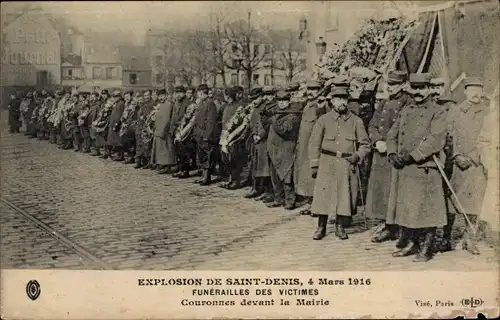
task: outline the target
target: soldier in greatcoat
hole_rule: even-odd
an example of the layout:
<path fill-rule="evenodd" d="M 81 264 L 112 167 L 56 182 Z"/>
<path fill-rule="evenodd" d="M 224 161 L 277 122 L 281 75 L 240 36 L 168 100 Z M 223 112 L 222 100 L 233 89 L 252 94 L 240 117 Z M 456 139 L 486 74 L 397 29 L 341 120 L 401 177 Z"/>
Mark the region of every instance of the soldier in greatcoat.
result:
<path fill-rule="evenodd" d="M 26 131 L 25 135 L 30 136 L 28 137 L 32 138 L 36 137 L 36 133 L 35 124 L 32 120 L 33 112 L 34 112 L 36 107 L 36 103 L 34 95 L 34 89 L 33 91 L 29 91 L 26 95 L 24 104 L 26 105 L 26 110 L 24 114 L 24 121 L 26 125 Z"/>
<path fill-rule="evenodd" d="M 268 156 L 267 155 L 267 141 L 270 123 L 270 111 L 274 110 L 277 106 L 275 95 L 276 90 L 273 87 L 265 86 L 262 91 L 264 98 L 264 102 L 258 107 L 253 110 L 250 117 L 250 123 L 252 150 L 252 175 L 254 179 L 254 189 L 244 197 L 249 198 L 253 198 L 258 201 L 262 201 L 265 203 L 270 203 L 274 201 L 270 173 Z"/>
<path fill-rule="evenodd" d="M 144 128 L 146 118 L 149 113 L 153 110 L 154 104 L 151 98 L 152 90 L 148 89 L 143 92 L 143 98 L 144 102 L 140 108 L 137 117 L 137 121 L 135 125 L 135 135 L 136 145 L 135 160 L 135 164 L 134 168 L 138 169 L 143 167 L 147 165 L 149 161 L 149 156 L 150 156 L 147 152 L 147 147 L 144 142 L 142 136 L 142 132 Z"/>
<path fill-rule="evenodd" d="M 187 96 L 187 89 L 182 86 L 176 86 L 174 89 L 174 108 L 172 117 L 172 121 L 169 134 L 174 137 L 176 131 L 182 120 L 189 105 L 193 102 L 190 97 Z M 172 176 L 182 179 L 190 177 L 189 171 L 191 168 L 190 158 L 192 153 L 194 152 L 195 146 L 191 139 L 186 139 L 185 141 L 179 142 L 174 144 L 176 150 L 177 160 L 177 172 Z M 191 89 L 189 92 L 192 93 Z"/>
<path fill-rule="evenodd" d="M 78 151 L 78 145 L 74 145 L 74 138 L 75 130 L 79 135 L 79 133 L 75 127 L 77 127 L 78 101 L 78 93 L 75 91 L 71 94 L 69 99 L 65 101 L 63 109 L 63 118 L 61 122 L 61 139 L 62 143 L 60 148 L 66 150 L 75 147 L 74 151 Z"/>
<path fill-rule="evenodd" d="M 401 227 L 401 236 L 396 245 L 398 250 L 393 253 L 393 257 L 403 257 L 418 253 L 412 261 L 417 262 L 425 262 L 432 258 L 434 249 L 433 242 L 437 228 L 446 225 L 446 220 L 444 194 L 442 186 L 442 177 L 435 161 L 442 151 L 445 145 L 447 128 L 446 123 L 446 112 L 432 100 L 429 94 L 429 82 L 430 78 L 428 74 L 410 74 L 410 83 L 413 101 L 407 105 L 400 111 L 394 124 L 387 134 L 387 152 L 389 161 L 396 170 L 395 177 L 396 181 L 395 188 L 391 188 L 391 198 L 388 207 L 395 212 L 395 223 Z"/>
<path fill-rule="evenodd" d="M 473 222 L 480 225 L 478 218 L 484 196 L 486 184 L 486 177 L 484 173 L 484 168 L 481 164 L 478 146 L 478 138 L 489 110 L 490 101 L 483 95 L 483 84 L 479 78 L 468 78 L 465 82 L 465 90 L 466 100 L 452 108 L 448 112 L 448 132 L 449 138 L 448 157 L 453 166 L 450 182 L 465 212 Z M 449 206 L 448 222 L 445 231 L 445 239 L 448 245 L 448 250 L 452 249 L 450 242 L 451 232 L 455 213 L 460 213 L 459 205 L 450 193 L 446 193 Z M 464 237 L 463 248 L 473 254 L 480 253 L 470 233 L 466 231 Z"/>
<path fill-rule="evenodd" d="M 100 148 L 98 148 L 96 144 L 97 134 L 92 126 L 93 121 L 96 119 L 100 111 L 101 106 L 100 97 L 99 93 L 95 91 L 91 93 L 89 101 L 89 114 L 87 120 L 88 125 L 90 133 L 90 146 L 93 150 L 91 154 L 93 156 L 100 156 Z"/>
<path fill-rule="evenodd" d="M 314 180 L 309 162 L 309 141 L 314 125 L 319 117 L 328 112 L 330 108 L 324 99 L 319 102 L 316 100 L 321 86 L 318 81 L 312 80 L 307 83 L 307 88 L 308 100 L 303 110 L 301 120 L 295 155 L 294 174 L 294 186 L 296 195 L 303 197 L 306 203 L 306 208 L 300 211 L 300 214 L 305 215 L 310 215 L 312 211 L 310 211 L 314 189 Z"/>
<path fill-rule="evenodd" d="M 124 110 L 125 106 L 125 102 L 119 90 L 115 90 L 112 94 L 115 100 L 115 103 L 112 111 L 109 122 L 109 129 L 106 142 L 108 149 L 116 153 L 116 157 L 112 160 L 119 161 L 124 161 L 124 151 L 121 139 L 119 135 L 120 124 L 120 120 Z M 131 97 L 131 93 L 127 94 L 129 100 Z"/>
<path fill-rule="evenodd" d="M 19 93 L 15 92 L 17 93 L 11 94 L 11 99 L 9 103 L 8 110 L 9 119 L 8 117 L 9 128 L 9 132 L 12 133 L 19 133 L 20 131 L 21 122 L 20 118 L 21 114 L 20 106 L 21 104 L 21 100 L 19 96 Z"/>
<path fill-rule="evenodd" d="M 173 125 L 173 120 L 174 102 L 167 98 L 167 93 L 165 89 L 158 89 L 158 95 L 159 107 L 155 117 L 155 126 L 153 150 L 153 155 L 154 161 L 158 166 L 158 174 L 165 174 L 170 173 L 177 163 L 177 158 L 174 143 L 174 137 L 171 133 L 170 127 Z"/>
<path fill-rule="evenodd" d="M 316 179 L 315 184 L 311 212 L 318 215 L 318 228 L 314 235 L 313 240 L 321 240 L 326 234 L 326 228 L 328 221 L 328 215 L 336 215 L 336 236 L 343 240 L 348 238 L 344 228 L 351 223 L 351 217 L 356 211 L 356 197 L 358 190 L 358 171 L 357 166 L 370 151 L 370 143 L 362 121 L 359 117 L 347 110 L 348 87 L 333 87 L 330 93 L 333 110 L 320 117 L 314 125 L 309 144 L 309 153 L 311 172 L 312 177 Z"/>
<path fill-rule="evenodd" d="M 49 143 L 54 144 L 58 143 L 58 138 L 60 135 L 60 127 L 59 125 L 55 123 L 55 114 L 59 112 L 60 101 L 62 100 L 65 94 L 63 88 L 59 88 L 55 91 L 55 95 L 54 102 L 47 120 L 48 120 L 49 130 Z"/>
<path fill-rule="evenodd" d="M 218 143 L 216 134 L 217 134 L 216 126 L 217 118 L 217 108 L 213 100 L 208 96 L 209 90 L 208 86 L 205 84 L 201 84 L 198 88 L 197 92 L 200 103 L 198 110 L 195 116 L 193 130 L 193 137 L 196 143 L 197 161 L 202 170 L 202 178 L 194 182 L 204 186 L 211 184 L 211 179 L 213 159 L 215 150 L 215 145 Z"/>
<path fill-rule="evenodd" d="M 78 118 L 78 122 L 81 136 L 82 140 L 82 153 L 91 153 L 91 139 L 90 135 L 91 127 L 91 121 L 89 124 L 89 116 L 91 108 L 90 101 L 90 92 L 86 92 L 84 96 L 80 110 L 80 114 Z"/>
<path fill-rule="evenodd" d="M 277 95 L 277 109 L 273 110 L 269 121 L 270 123 L 267 141 L 267 150 L 274 196 L 274 202 L 267 204 L 268 208 L 284 206 L 285 209 L 290 210 L 295 208 L 296 197 L 293 184 L 293 177 L 295 154 L 295 150 L 300 124 L 300 117 L 299 113 L 301 108 L 301 103 L 290 103 L 290 93 L 285 91 L 280 91 Z"/>
<path fill-rule="evenodd" d="M 125 106 L 120 121 L 120 126 L 119 135 L 121 139 L 122 148 L 126 154 L 124 164 L 130 164 L 134 163 L 135 149 L 135 132 L 134 127 L 137 120 L 137 114 L 141 104 L 140 101 L 142 98 L 142 94 L 139 92 L 126 91 L 124 95 Z"/>
<path fill-rule="evenodd" d="M 371 240 L 373 242 L 383 242 L 389 240 L 396 240 L 398 235 L 398 227 L 394 223 L 394 212 L 388 212 L 388 205 L 391 187 L 391 183 L 396 182 L 391 177 L 391 172 L 395 170 L 388 161 L 387 154 L 387 145 L 386 141 L 388 132 L 394 123 L 401 109 L 409 102 L 411 98 L 403 89 L 407 82 L 407 73 L 400 71 L 390 71 L 386 80 L 386 88 L 388 95 L 388 99 L 379 104 L 369 124 L 368 129 L 369 136 L 372 144 L 373 157 L 366 201 L 366 216 L 381 222 Z"/>

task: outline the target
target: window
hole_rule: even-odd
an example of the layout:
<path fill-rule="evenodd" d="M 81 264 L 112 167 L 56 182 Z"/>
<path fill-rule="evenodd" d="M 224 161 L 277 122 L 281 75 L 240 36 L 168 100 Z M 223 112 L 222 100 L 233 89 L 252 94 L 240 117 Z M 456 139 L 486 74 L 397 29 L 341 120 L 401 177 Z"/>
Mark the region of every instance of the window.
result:
<path fill-rule="evenodd" d="M 138 77 L 136 73 L 130 73 L 129 76 L 129 83 L 133 85 L 137 84 L 138 80 Z"/>
<path fill-rule="evenodd" d="M 269 86 L 267 85 L 272 85 L 272 79 L 270 74 L 266 74 L 264 78 L 264 85 Z"/>
<path fill-rule="evenodd" d="M 238 76 L 235 72 L 235 74 L 231 74 L 231 85 L 236 86 L 234 85 L 238 85 Z"/>
<path fill-rule="evenodd" d="M 73 70 L 72 69 L 68 69 L 67 72 L 68 77 L 73 77 Z"/>
<path fill-rule="evenodd" d="M 253 74 L 252 77 L 253 77 L 253 81 L 252 82 L 254 86 L 258 86 L 259 84 L 260 75 L 258 74 Z"/>
<path fill-rule="evenodd" d="M 101 67 L 93 67 L 92 71 L 93 77 L 93 79 L 101 79 L 102 77 L 102 71 Z"/>
<path fill-rule="evenodd" d="M 235 54 L 238 52 L 238 44 L 235 42 L 233 42 L 232 45 L 232 53 Z"/>
<path fill-rule="evenodd" d="M 245 86 L 248 84 L 248 80 L 246 75 L 245 74 L 242 78 L 241 83 L 244 87 Z"/>
<path fill-rule="evenodd" d="M 240 69 L 241 67 L 241 60 L 239 59 L 233 59 L 232 62 L 232 67 L 235 69 Z"/>
<path fill-rule="evenodd" d="M 37 71 L 37 84 L 40 85 L 45 85 L 49 84 L 49 76 L 48 71 Z"/>
<path fill-rule="evenodd" d="M 270 54 L 271 50 L 271 45 L 264 45 L 264 54 L 266 55 Z"/>
<path fill-rule="evenodd" d="M 162 73 L 158 73 L 156 74 L 155 75 L 155 83 L 158 84 L 163 84 L 164 81 L 163 80 L 164 78 Z"/>
<path fill-rule="evenodd" d="M 107 67 L 106 70 L 106 79 L 117 79 L 118 77 L 118 71 L 116 67 Z"/>

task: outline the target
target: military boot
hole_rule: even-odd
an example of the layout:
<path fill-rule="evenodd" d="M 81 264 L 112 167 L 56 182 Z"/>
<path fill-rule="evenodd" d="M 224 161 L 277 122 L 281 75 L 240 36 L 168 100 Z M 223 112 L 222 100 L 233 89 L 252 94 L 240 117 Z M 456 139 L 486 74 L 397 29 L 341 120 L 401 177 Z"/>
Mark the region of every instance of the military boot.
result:
<path fill-rule="evenodd" d="M 346 219 L 346 217 L 338 215 L 337 214 L 336 221 L 336 229 L 335 234 L 339 239 L 344 240 L 348 239 L 348 236 L 345 231 Z"/>
<path fill-rule="evenodd" d="M 474 255 L 479 255 L 480 253 L 480 251 L 472 237 L 469 232 L 469 231 L 466 230 L 464 234 L 464 236 L 462 244 L 462 249 L 465 250 Z"/>
<path fill-rule="evenodd" d="M 400 249 L 392 253 L 393 258 L 394 257 L 403 257 L 412 255 L 416 253 L 418 248 L 418 240 L 419 239 L 414 236 L 415 232 L 416 231 L 408 228 L 403 228 L 402 234 L 396 246 L 399 248 L 401 248 Z M 402 247 L 398 247 L 398 245 L 403 246 Z"/>
<path fill-rule="evenodd" d="M 318 218 L 318 227 L 315 233 L 314 232 L 313 240 L 319 240 L 323 239 L 326 235 L 326 229 L 328 220 L 328 216 L 326 215 L 319 215 Z"/>
<path fill-rule="evenodd" d="M 427 228 L 424 232 L 424 240 L 422 245 L 419 251 L 415 257 L 414 256 L 413 262 L 426 262 L 432 259 L 433 253 L 433 243 L 434 237 L 436 233 L 436 228 Z"/>
<path fill-rule="evenodd" d="M 379 243 L 391 240 L 396 240 L 397 238 L 397 226 L 393 225 L 386 225 L 381 231 L 377 233 L 371 238 L 371 242 L 378 243 Z"/>
<path fill-rule="evenodd" d="M 205 186 L 207 186 L 211 184 L 211 174 L 210 169 L 204 169 L 203 171 L 202 182 L 201 180 L 200 185 Z"/>
<path fill-rule="evenodd" d="M 455 218 L 455 214 L 453 213 L 448 213 L 447 219 L 447 223 L 448 224 L 443 227 L 443 235 L 442 240 L 438 246 L 438 250 L 441 252 L 445 252 L 452 251 L 453 249 L 451 241 L 452 231 L 453 226 Z"/>
<path fill-rule="evenodd" d="M 190 175 L 189 171 L 184 171 L 180 172 L 177 176 L 178 179 L 185 179 L 190 177 Z"/>

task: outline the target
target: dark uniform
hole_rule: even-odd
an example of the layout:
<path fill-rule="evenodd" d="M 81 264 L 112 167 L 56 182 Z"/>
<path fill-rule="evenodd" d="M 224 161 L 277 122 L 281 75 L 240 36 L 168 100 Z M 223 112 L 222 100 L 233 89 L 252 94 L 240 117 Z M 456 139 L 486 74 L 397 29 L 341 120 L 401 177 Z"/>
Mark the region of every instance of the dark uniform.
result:
<path fill-rule="evenodd" d="M 21 114 L 20 106 L 21 104 L 21 100 L 18 96 L 18 94 L 14 94 L 16 95 L 13 95 L 8 107 L 9 115 L 8 121 L 9 125 L 9 132 L 12 133 L 19 133 L 20 131 L 21 122 L 20 118 Z"/>
<path fill-rule="evenodd" d="M 173 174 L 174 177 L 183 178 L 189 177 L 189 171 L 191 168 L 192 153 L 196 154 L 195 151 L 195 145 L 191 139 L 187 139 L 184 141 L 180 141 L 175 143 L 175 147 L 177 156 L 177 160 L 178 168 L 179 172 Z M 172 123 L 169 134 L 174 137 L 178 127 L 183 118 L 188 107 L 193 101 L 184 95 L 186 89 L 182 86 L 178 86 L 174 88 L 174 92 L 180 94 L 178 99 L 175 101 L 173 113 L 172 118 Z M 193 164 L 197 163 L 195 160 Z"/>
<path fill-rule="evenodd" d="M 142 133 L 145 125 L 145 120 L 149 113 L 153 110 L 154 104 L 153 100 L 148 100 L 145 95 L 145 100 L 143 105 L 140 108 L 138 113 L 137 120 L 135 127 L 136 153 L 135 151 L 135 168 L 140 168 L 146 166 L 150 158 L 150 154 L 148 154 L 148 148 L 145 143 L 142 137 Z M 149 90 L 144 93 L 150 92 Z"/>
<path fill-rule="evenodd" d="M 119 161 L 124 161 L 124 151 L 121 138 L 119 135 L 120 126 L 120 122 L 123 112 L 125 108 L 125 102 L 121 96 L 121 92 L 117 90 L 113 92 L 113 96 L 116 100 L 110 118 L 109 129 L 106 143 L 108 148 L 113 151 L 118 155 L 112 160 Z"/>
<path fill-rule="evenodd" d="M 274 202 L 268 204 L 267 207 L 275 207 L 284 206 L 288 210 L 294 209 L 296 197 L 293 182 L 293 177 L 295 154 L 295 149 L 301 120 L 300 113 L 302 106 L 300 102 L 294 102 L 290 104 L 290 93 L 282 91 L 278 93 L 278 107 L 269 119 L 270 124 L 267 142 L 267 150 L 274 195 Z M 280 107 L 285 103 L 284 108 Z"/>
<path fill-rule="evenodd" d="M 217 108 L 213 100 L 205 96 L 203 100 L 201 101 L 194 119 L 193 133 L 193 137 L 196 143 L 197 160 L 203 171 L 203 175 L 202 179 L 195 181 L 202 185 L 209 185 L 211 182 L 212 167 L 215 148 L 217 142 L 217 132 L 216 128 L 217 122 Z M 207 85 L 201 84 L 198 89 L 198 94 L 207 95 L 209 90 Z"/>
<path fill-rule="evenodd" d="M 404 92 L 400 89 L 397 93 L 393 94 L 389 99 L 380 104 L 369 124 L 368 129 L 369 136 L 372 144 L 373 156 L 366 201 L 366 217 L 383 221 L 383 224 L 378 228 L 380 230 L 373 235 L 372 242 L 382 242 L 390 239 L 395 240 L 397 236 L 397 227 L 394 223 L 394 212 L 388 212 L 388 205 L 391 187 L 391 183 L 395 182 L 392 172 L 394 170 L 388 161 L 386 150 L 386 142 L 387 134 L 394 123 L 401 109 L 410 102 L 411 99 L 408 94 Z M 406 72 L 394 71 L 389 73 L 387 81 L 389 85 L 403 85 L 407 80 Z M 376 147 L 381 144 L 383 148 L 379 151 Z"/>

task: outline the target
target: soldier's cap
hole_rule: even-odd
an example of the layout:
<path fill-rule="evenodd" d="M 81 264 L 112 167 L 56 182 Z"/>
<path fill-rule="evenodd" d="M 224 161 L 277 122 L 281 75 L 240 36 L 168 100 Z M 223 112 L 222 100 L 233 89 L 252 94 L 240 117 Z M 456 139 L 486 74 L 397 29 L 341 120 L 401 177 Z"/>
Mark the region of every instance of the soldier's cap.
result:
<path fill-rule="evenodd" d="M 387 76 L 387 84 L 392 85 L 400 84 L 404 83 L 407 79 L 407 73 L 403 71 L 395 70 L 391 71 L 390 71 Z"/>
<path fill-rule="evenodd" d="M 158 96 L 159 95 L 165 95 L 167 94 L 167 90 L 163 88 L 159 89 L 157 91 Z"/>
<path fill-rule="evenodd" d="M 207 84 L 200 84 L 197 89 L 199 91 L 208 92 L 209 90 L 209 88 Z"/>
<path fill-rule="evenodd" d="M 224 94 L 233 99 L 235 98 L 237 93 L 237 89 L 234 87 L 228 87 L 230 88 L 226 88 Z"/>
<path fill-rule="evenodd" d="M 134 91 L 132 90 L 126 90 L 124 93 L 124 95 L 128 94 L 132 96 L 134 95 Z"/>
<path fill-rule="evenodd" d="M 114 90 L 112 94 L 113 96 L 117 96 L 121 95 L 121 91 L 119 90 Z"/>
<path fill-rule="evenodd" d="M 90 94 L 93 95 L 97 97 L 98 97 L 100 96 L 99 92 L 95 91 Z"/>
<path fill-rule="evenodd" d="M 58 88 L 57 90 L 56 88 L 56 93 L 60 95 L 64 95 L 65 91 L 64 88 Z"/>
<path fill-rule="evenodd" d="M 276 91 L 274 87 L 270 86 L 264 86 L 262 90 L 264 94 L 274 94 Z"/>
<path fill-rule="evenodd" d="M 285 90 L 285 91 L 289 92 L 293 92 L 298 90 L 300 88 L 300 84 L 298 83 L 293 83 L 289 85 Z"/>
<path fill-rule="evenodd" d="M 307 82 L 307 89 L 320 89 L 321 87 L 321 85 L 319 81 L 315 80 L 311 80 Z"/>
<path fill-rule="evenodd" d="M 343 75 L 339 75 L 332 79 L 332 84 L 337 87 L 349 87 L 350 83 L 350 79 L 347 76 Z"/>
<path fill-rule="evenodd" d="M 244 88 L 241 86 L 235 86 L 232 88 L 235 92 L 236 93 L 240 93 L 244 92 Z"/>
<path fill-rule="evenodd" d="M 468 86 L 479 86 L 483 87 L 484 86 L 483 83 L 479 77 L 467 77 L 464 82 L 464 86 L 465 88 Z"/>
<path fill-rule="evenodd" d="M 413 87 L 424 87 L 428 85 L 429 85 L 430 77 L 431 76 L 427 73 L 421 73 L 417 74 L 415 73 L 411 73 L 409 79 L 410 85 Z"/>
<path fill-rule="evenodd" d="M 252 89 L 251 90 L 249 94 L 249 97 L 252 98 L 254 98 L 262 94 L 263 90 L 263 88 L 261 87 L 256 87 Z"/>
<path fill-rule="evenodd" d="M 184 86 L 180 85 L 179 85 L 174 88 L 174 92 L 186 93 L 184 92 L 186 92 L 186 88 Z"/>
<path fill-rule="evenodd" d="M 432 78 L 429 83 L 431 84 L 429 85 L 436 86 L 441 86 L 445 85 L 445 80 L 442 78 Z"/>
<path fill-rule="evenodd" d="M 329 94 L 332 97 L 348 97 L 349 95 L 349 91 L 347 87 L 332 87 Z"/>
<path fill-rule="evenodd" d="M 277 100 L 282 101 L 291 99 L 290 98 L 290 93 L 285 90 L 280 90 L 277 94 Z"/>
<path fill-rule="evenodd" d="M 372 90 L 366 90 L 366 89 L 362 91 L 359 97 L 359 101 L 362 102 L 367 102 L 371 101 L 374 95 L 374 91 Z"/>
<path fill-rule="evenodd" d="M 109 95 L 109 91 L 105 89 L 101 91 L 101 94 L 104 95 L 104 94 Z"/>

